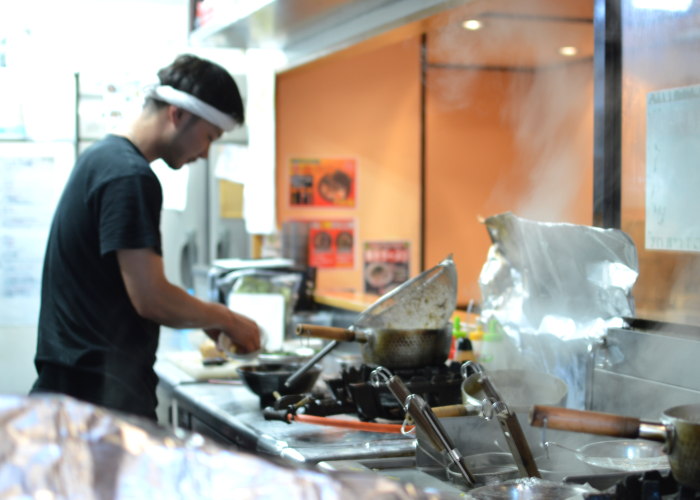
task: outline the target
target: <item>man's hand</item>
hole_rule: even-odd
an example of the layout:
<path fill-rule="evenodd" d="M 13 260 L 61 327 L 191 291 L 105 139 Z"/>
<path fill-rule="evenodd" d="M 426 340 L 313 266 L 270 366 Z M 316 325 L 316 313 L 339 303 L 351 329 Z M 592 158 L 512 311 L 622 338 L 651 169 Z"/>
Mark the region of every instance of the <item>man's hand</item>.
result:
<path fill-rule="evenodd" d="M 219 334 L 223 333 L 235 347 L 235 353 L 244 354 L 254 352 L 260 349 L 261 344 L 260 339 L 260 330 L 256 322 L 247 317 L 227 309 L 230 318 L 224 328 L 218 329 L 205 329 L 205 333 L 216 342 L 218 342 Z"/>

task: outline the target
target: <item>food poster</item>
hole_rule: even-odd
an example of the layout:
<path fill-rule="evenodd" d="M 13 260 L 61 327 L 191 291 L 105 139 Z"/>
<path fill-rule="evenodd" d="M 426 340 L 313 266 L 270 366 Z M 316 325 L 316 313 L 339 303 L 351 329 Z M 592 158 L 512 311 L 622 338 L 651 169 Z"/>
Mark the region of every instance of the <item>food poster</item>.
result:
<path fill-rule="evenodd" d="M 363 271 L 365 293 L 383 295 L 404 282 L 409 278 L 410 269 L 409 246 L 409 242 L 365 242 L 363 253 L 364 266 Z"/>
<path fill-rule="evenodd" d="M 344 220 L 340 221 L 313 221 L 309 223 L 309 266 L 319 268 L 349 269 L 354 267 L 354 253 L 355 225 L 353 220 Z"/>
<path fill-rule="evenodd" d="M 295 206 L 334 207 L 350 208 L 355 207 L 356 193 L 356 161 L 352 159 L 292 159 L 291 163 L 290 196 L 290 205 Z"/>

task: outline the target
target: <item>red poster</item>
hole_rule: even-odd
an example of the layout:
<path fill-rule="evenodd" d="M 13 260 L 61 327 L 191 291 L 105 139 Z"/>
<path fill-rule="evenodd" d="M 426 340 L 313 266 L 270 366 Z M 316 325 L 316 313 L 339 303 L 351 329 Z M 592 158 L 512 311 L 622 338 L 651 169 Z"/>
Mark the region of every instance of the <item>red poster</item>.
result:
<path fill-rule="evenodd" d="M 363 253 L 364 267 L 363 272 L 365 293 L 383 295 L 407 280 L 409 276 L 409 242 L 365 242 Z"/>
<path fill-rule="evenodd" d="M 354 267 L 354 221 L 350 220 L 341 221 L 314 221 L 309 224 L 309 263 L 310 267 L 347 269 Z"/>
<path fill-rule="evenodd" d="M 290 194 L 290 204 L 294 206 L 355 207 L 356 163 L 355 159 L 293 159 L 291 163 Z"/>

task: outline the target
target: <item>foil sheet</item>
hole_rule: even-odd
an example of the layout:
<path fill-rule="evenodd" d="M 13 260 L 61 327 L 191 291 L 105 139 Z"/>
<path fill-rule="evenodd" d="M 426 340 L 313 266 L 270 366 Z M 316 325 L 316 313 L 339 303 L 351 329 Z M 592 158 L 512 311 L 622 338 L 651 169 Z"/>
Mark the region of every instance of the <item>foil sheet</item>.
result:
<path fill-rule="evenodd" d="M 479 281 L 482 297 L 481 317 L 494 323 L 507 334 L 507 339 L 517 355 L 511 357 L 511 364 L 526 369 L 540 370 L 562 378 L 568 385 L 567 407 L 585 408 L 586 388 L 592 366 L 591 353 L 609 327 L 625 327 L 624 317 L 634 317 L 634 302 L 632 290 L 639 273 L 637 251 L 632 239 L 622 231 L 563 223 L 538 222 L 518 217 L 511 213 L 504 213 L 487 218 L 484 222 L 492 241 Z"/>
<path fill-rule="evenodd" d="M 0 498 L 69 499 L 219 499 L 277 499 L 292 500 L 377 498 L 382 499 L 437 499 L 445 497 L 368 472 L 326 472 L 225 448 L 196 433 L 177 433 L 146 420 L 130 417 L 60 395 L 22 396 L 0 395 Z"/>

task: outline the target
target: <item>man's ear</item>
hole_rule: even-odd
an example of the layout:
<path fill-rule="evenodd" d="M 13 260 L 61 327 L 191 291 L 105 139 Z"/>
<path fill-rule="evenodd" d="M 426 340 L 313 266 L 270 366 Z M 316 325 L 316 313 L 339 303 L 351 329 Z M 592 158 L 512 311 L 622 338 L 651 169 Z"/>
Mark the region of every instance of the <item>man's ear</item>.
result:
<path fill-rule="evenodd" d="M 184 110 L 178 107 L 173 105 L 169 105 L 167 110 L 169 120 L 177 127 L 182 122 L 184 115 Z"/>

